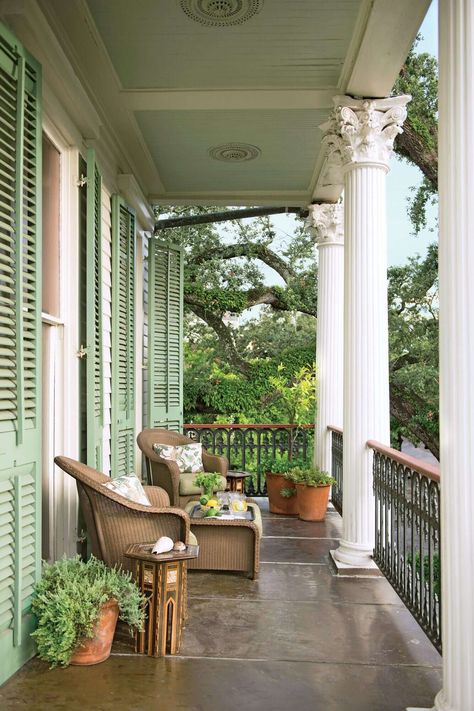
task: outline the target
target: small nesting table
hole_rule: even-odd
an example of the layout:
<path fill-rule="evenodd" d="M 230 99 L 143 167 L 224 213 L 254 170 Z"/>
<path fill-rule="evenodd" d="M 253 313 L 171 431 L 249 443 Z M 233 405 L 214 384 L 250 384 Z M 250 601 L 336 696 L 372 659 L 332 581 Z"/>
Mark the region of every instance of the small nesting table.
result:
<path fill-rule="evenodd" d="M 226 475 L 227 482 L 229 486 L 229 490 L 232 492 L 239 492 L 243 494 L 245 493 L 245 479 L 251 475 L 247 472 L 243 471 L 229 470 Z"/>
<path fill-rule="evenodd" d="M 187 574 L 187 562 L 197 558 L 199 553 L 199 546 L 187 544 L 185 552 L 172 551 L 161 554 L 150 553 L 154 543 L 148 544 L 133 544 L 128 547 L 124 555 L 131 560 L 135 579 L 140 589 L 148 599 L 145 627 L 143 631 L 135 633 L 135 651 L 149 656 L 158 657 L 168 654 L 172 655 L 179 654 L 186 609 Z"/>

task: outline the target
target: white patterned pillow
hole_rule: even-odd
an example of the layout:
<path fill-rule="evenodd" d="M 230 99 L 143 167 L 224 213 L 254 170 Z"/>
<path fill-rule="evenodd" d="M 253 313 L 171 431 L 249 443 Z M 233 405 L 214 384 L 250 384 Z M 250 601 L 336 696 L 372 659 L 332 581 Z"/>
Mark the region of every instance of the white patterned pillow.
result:
<path fill-rule="evenodd" d="M 174 461 L 177 463 L 180 473 L 197 473 L 203 471 L 202 452 L 202 443 L 193 443 L 173 446 L 169 445 L 162 445 L 157 443 L 153 445 L 154 451 L 162 458 L 170 461 Z"/>
<path fill-rule="evenodd" d="M 152 506 L 139 479 L 134 473 L 129 475 L 125 475 L 112 479 L 104 484 L 105 487 L 114 492 L 136 503 L 148 506 Z"/>

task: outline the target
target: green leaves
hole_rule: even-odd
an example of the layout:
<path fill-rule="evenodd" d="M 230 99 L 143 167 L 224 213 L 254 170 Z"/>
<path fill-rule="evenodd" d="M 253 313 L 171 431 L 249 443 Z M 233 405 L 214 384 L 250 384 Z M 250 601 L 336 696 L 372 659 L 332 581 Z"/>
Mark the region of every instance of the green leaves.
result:
<path fill-rule="evenodd" d="M 52 667 L 60 665 L 67 666 L 79 641 L 84 638 L 91 638 L 102 605 L 112 598 L 118 601 L 120 618 L 135 629 L 142 629 L 144 622 L 144 610 L 146 599 L 132 580 L 131 574 L 117 569 L 108 568 L 105 564 L 92 556 L 86 564 L 77 556 L 71 559 L 63 559 L 51 565 L 44 562 L 42 579 L 35 586 L 35 593 L 32 603 L 32 609 L 37 619 L 37 629 L 31 634 L 36 639 L 39 657 L 51 663 Z"/>

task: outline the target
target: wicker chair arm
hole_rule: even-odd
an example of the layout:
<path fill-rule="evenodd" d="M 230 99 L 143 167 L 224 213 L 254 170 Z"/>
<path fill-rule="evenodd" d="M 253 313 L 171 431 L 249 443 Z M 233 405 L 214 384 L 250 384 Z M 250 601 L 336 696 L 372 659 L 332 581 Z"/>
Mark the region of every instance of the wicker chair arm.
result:
<path fill-rule="evenodd" d="M 220 474 L 225 477 L 227 473 L 229 466 L 228 460 L 225 456 L 215 455 L 211 454 L 204 450 L 203 449 L 202 455 L 204 470 L 207 472 L 216 472 Z"/>

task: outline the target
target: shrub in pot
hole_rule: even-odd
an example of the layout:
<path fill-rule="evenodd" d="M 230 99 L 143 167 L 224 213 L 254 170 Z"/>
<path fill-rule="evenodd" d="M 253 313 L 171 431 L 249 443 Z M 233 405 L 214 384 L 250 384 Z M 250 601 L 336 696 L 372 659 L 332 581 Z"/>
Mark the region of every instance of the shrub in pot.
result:
<path fill-rule="evenodd" d="M 286 456 L 279 459 L 268 459 L 263 466 L 265 473 L 270 512 L 282 515 L 294 515 L 298 514 L 298 505 L 295 485 L 289 480 L 289 475 L 294 468 L 303 466 L 302 460 L 289 460 Z"/>
<path fill-rule="evenodd" d="M 49 662 L 52 667 L 73 664 L 89 665 L 101 662 L 109 657 L 118 616 L 129 625 L 131 629 L 142 630 L 144 622 L 146 599 L 131 578 L 131 574 L 115 568 L 109 568 L 102 562 L 92 556 L 86 563 L 77 556 L 70 559 L 65 558 L 52 564 L 44 564 L 41 580 L 36 584 L 32 605 L 32 609 L 37 619 L 37 629 L 31 634 L 36 640 L 39 658 Z"/>
<path fill-rule="evenodd" d="M 298 467 L 289 472 L 288 477 L 292 483 L 296 486 L 299 518 L 306 521 L 323 521 L 326 513 L 331 485 L 336 482 L 328 473 L 313 467 Z"/>
<path fill-rule="evenodd" d="M 193 481 L 194 485 L 201 488 L 203 494 L 209 498 L 213 498 L 214 490 L 220 486 L 221 482 L 221 475 L 217 473 L 199 473 Z"/>

